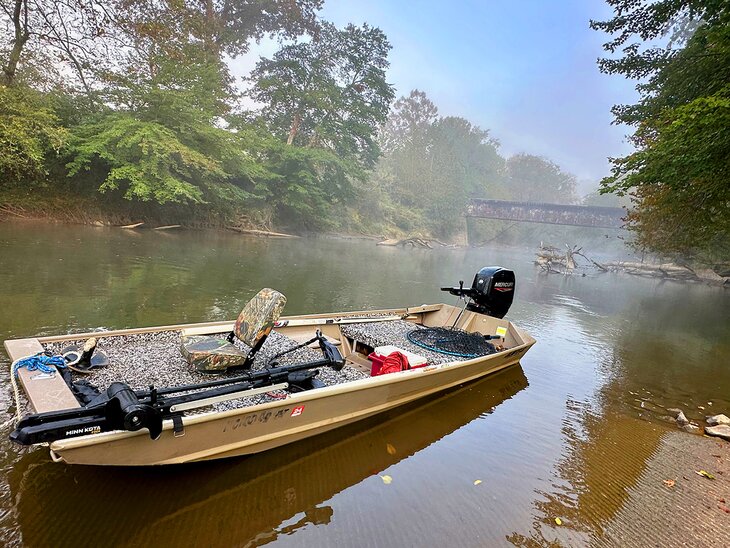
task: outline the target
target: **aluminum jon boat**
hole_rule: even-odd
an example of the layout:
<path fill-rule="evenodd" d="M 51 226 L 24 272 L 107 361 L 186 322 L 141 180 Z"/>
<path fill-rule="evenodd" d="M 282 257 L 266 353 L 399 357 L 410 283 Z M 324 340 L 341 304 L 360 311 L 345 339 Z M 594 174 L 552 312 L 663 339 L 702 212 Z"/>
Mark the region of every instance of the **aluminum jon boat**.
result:
<path fill-rule="evenodd" d="M 512 303 L 515 285 L 514 272 L 500 267 L 485 267 L 477 273 L 471 286 L 441 288 L 463 300 L 463 306 L 436 304 L 394 309 L 327 314 L 279 316 L 287 299 L 274 289 L 264 289 L 248 302 L 235 322 L 215 322 L 108 331 L 4 341 L 10 358 L 18 420 L 10 440 L 23 445 L 49 445 L 52 460 L 72 464 L 135 466 L 185 463 L 257 453 L 313 436 L 491 374 L 517 363 L 536 340 L 504 318 Z"/>

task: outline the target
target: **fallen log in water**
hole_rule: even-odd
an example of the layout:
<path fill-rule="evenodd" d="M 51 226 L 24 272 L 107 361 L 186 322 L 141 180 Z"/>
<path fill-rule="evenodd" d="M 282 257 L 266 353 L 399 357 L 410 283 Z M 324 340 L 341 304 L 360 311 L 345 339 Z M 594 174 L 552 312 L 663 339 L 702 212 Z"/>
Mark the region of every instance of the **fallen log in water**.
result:
<path fill-rule="evenodd" d="M 669 263 L 657 264 L 619 261 L 605 263 L 606 266 L 614 270 L 622 270 L 628 273 L 653 277 L 683 279 L 698 279 L 697 274 L 692 270 L 684 266 Z"/>
<path fill-rule="evenodd" d="M 126 225 L 120 226 L 120 228 L 125 229 L 134 229 L 139 227 L 145 224 L 144 222 L 139 222 L 135 223 Z"/>
<path fill-rule="evenodd" d="M 255 229 L 246 229 L 232 226 L 228 226 L 227 229 L 243 234 L 247 234 L 259 236 L 278 238 L 299 238 L 300 236 L 284 233 L 280 233 L 271 231 Z"/>
<path fill-rule="evenodd" d="M 534 263 L 547 273 L 571 274 L 578 266 L 575 260 L 576 255 L 583 258 L 591 265 L 582 265 L 581 269 L 592 266 L 603 272 L 623 272 L 634 275 L 680 281 L 691 281 L 708 283 L 730 287 L 730 277 L 723 276 L 710 269 L 693 269 L 688 266 L 671 263 L 646 263 L 626 261 L 615 261 L 600 263 L 587 256 L 576 246 L 570 247 L 566 244 L 566 251 L 562 252 L 558 247 L 546 246 L 541 243 Z"/>
<path fill-rule="evenodd" d="M 575 244 L 572 248 L 565 244 L 566 249 L 565 253 L 553 246 L 544 246 L 541 242 L 535 263 L 548 272 L 558 273 L 571 271 L 577 268 L 575 259 L 575 255 L 579 255 L 593 262 L 582 254 L 582 248 L 578 248 Z"/>
<path fill-rule="evenodd" d="M 412 247 L 418 247 L 422 248 L 433 249 L 432 243 L 435 243 L 444 247 L 450 247 L 449 245 L 437 240 L 434 240 L 416 237 L 410 237 L 412 238 L 396 239 L 387 239 L 377 243 L 378 246 L 389 246 L 393 247 L 400 246 L 404 247 L 409 245 Z"/>

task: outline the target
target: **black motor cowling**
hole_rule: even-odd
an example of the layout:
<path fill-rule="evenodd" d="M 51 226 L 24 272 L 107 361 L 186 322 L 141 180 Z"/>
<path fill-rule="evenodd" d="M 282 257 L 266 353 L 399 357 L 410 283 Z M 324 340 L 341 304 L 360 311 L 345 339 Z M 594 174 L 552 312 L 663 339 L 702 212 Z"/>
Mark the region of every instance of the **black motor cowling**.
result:
<path fill-rule="evenodd" d="M 466 308 L 471 311 L 499 318 L 503 318 L 507 313 L 513 301 L 515 288 L 515 276 L 513 271 L 497 266 L 485 267 L 478 271 L 475 277 L 471 288 L 465 289 L 461 281 L 459 287 L 445 287 L 441 289 L 459 297 L 469 297 L 470 300 Z"/>
<path fill-rule="evenodd" d="M 513 271 L 497 266 L 492 267 L 485 267 L 478 271 L 473 282 L 470 293 L 472 301 L 466 308 L 469 310 L 499 318 L 503 318 L 507 313 L 513 301 L 515 288 L 515 275 Z"/>

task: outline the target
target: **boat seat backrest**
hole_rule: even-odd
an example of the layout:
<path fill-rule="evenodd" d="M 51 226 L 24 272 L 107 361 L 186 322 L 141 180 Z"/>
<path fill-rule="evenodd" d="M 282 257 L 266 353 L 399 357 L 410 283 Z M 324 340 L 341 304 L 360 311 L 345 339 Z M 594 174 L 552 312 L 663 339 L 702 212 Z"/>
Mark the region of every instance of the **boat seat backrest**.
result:
<path fill-rule="evenodd" d="M 269 335 L 280 315 L 286 303 L 286 297 L 281 293 L 271 288 L 264 288 L 247 303 L 235 322 L 234 335 L 245 344 L 253 348 L 264 338 Z"/>

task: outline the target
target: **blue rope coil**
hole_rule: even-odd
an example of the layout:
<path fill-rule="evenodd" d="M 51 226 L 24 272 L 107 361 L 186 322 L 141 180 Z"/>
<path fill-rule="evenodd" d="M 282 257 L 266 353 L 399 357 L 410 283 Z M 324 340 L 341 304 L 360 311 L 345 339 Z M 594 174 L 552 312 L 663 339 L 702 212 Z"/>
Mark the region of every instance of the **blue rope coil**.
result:
<path fill-rule="evenodd" d="M 17 377 L 19 368 L 25 367 L 29 371 L 40 371 L 43 373 L 50 374 L 55 372 L 57 368 L 61 368 L 66 367 L 64 357 L 59 355 L 53 356 L 49 356 L 41 352 L 41 353 L 18 360 L 14 363 L 13 373 Z"/>

